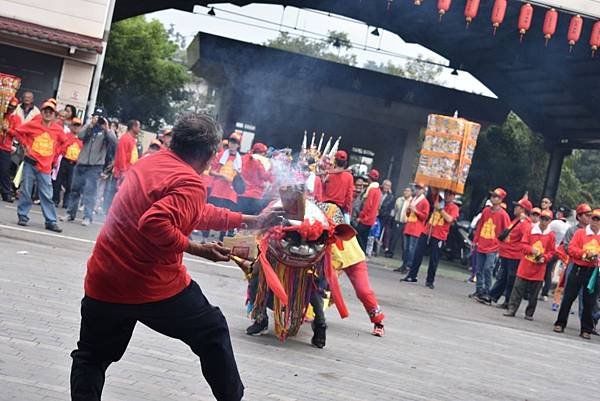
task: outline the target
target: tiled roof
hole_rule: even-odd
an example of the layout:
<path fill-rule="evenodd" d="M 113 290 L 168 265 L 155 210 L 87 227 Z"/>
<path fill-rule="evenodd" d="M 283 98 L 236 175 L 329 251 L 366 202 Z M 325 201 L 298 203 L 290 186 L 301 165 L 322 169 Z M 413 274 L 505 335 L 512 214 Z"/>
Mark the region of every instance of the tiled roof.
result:
<path fill-rule="evenodd" d="M 32 38 L 43 41 L 69 47 L 73 46 L 78 49 L 102 53 L 102 40 L 96 38 L 47 27 L 27 22 L 0 16 L 0 32 L 4 32 L 16 35 Z"/>

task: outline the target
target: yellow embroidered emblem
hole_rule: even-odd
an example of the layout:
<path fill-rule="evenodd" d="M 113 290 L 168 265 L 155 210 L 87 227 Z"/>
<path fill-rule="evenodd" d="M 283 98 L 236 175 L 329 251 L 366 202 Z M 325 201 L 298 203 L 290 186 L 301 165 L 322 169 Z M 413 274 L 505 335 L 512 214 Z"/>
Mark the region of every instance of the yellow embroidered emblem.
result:
<path fill-rule="evenodd" d="M 66 158 L 72 161 L 76 161 L 77 160 L 80 153 L 80 149 L 77 143 L 72 143 L 67 149 L 65 155 Z"/>
<path fill-rule="evenodd" d="M 134 144 L 134 147 L 131 152 L 130 163 L 133 164 L 137 162 L 138 158 L 138 154 L 137 147 L 136 148 Z"/>
<path fill-rule="evenodd" d="M 431 226 L 443 226 L 445 222 L 445 221 L 441 213 L 437 209 L 431 216 L 429 222 Z"/>
<path fill-rule="evenodd" d="M 545 251 L 545 250 L 541 241 L 539 240 L 532 245 L 533 250 L 537 250 L 539 255 L 543 255 Z M 528 260 L 534 262 L 536 262 L 535 257 L 531 255 L 527 255 L 526 258 Z"/>
<path fill-rule="evenodd" d="M 407 219 L 407 222 L 411 222 L 409 223 L 415 222 L 417 221 L 417 217 L 415 213 L 413 212 L 411 212 Z"/>
<path fill-rule="evenodd" d="M 600 253 L 600 245 L 596 239 L 594 239 L 584 244 L 583 249 L 585 252 L 596 253 L 596 254 Z"/>
<path fill-rule="evenodd" d="M 488 219 L 483 225 L 480 233 L 480 237 L 486 239 L 495 239 L 496 237 L 496 227 L 494 223 L 492 218 L 488 218 Z"/>
<path fill-rule="evenodd" d="M 54 141 L 50 135 L 46 132 L 45 132 L 35 138 L 32 145 L 32 150 L 39 154 L 41 156 L 45 157 L 52 156 L 54 152 Z"/>

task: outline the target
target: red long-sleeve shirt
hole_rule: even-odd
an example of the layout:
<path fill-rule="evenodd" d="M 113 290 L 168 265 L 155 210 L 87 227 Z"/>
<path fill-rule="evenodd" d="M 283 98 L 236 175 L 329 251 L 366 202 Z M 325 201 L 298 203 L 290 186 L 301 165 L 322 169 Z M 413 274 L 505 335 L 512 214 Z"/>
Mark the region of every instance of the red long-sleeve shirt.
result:
<path fill-rule="evenodd" d="M 35 118 L 30 121 L 18 127 L 11 132 L 26 149 L 26 154 L 37 161 L 35 168 L 41 173 L 46 174 L 50 174 L 53 164 L 62 148 L 62 144 L 67 140 L 61 124 L 53 122 L 46 126 L 41 118 Z"/>
<path fill-rule="evenodd" d="M 404 234 L 415 237 L 420 237 L 424 233 L 426 221 L 429 214 L 430 209 L 430 205 L 428 200 L 424 196 L 415 206 L 416 212 L 411 211 L 409 207 L 407 210 L 407 221 L 404 230 Z"/>
<path fill-rule="evenodd" d="M 600 255 L 600 233 L 594 234 L 590 227 L 589 226 L 577 230 L 569 244 L 568 248 L 568 252 L 572 260 L 576 265 L 584 267 L 592 267 L 596 266 L 596 263 L 592 261 L 584 261 L 583 257 L 586 252 L 595 252 Z"/>
<path fill-rule="evenodd" d="M 460 212 L 459 207 L 453 202 L 449 202 L 444 205 L 443 211 L 447 214 L 451 216 L 453 220 L 452 223 L 446 221 L 440 211 L 436 210 L 433 212 L 427 223 L 425 227 L 424 232 L 431 232 L 431 237 L 435 238 L 444 242 L 448 237 L 451 224 L 453 224 L 459 216 Z"/>
<path fill-rule="evenodd" d="M 129 170 L 127 179 L 119 189 L 87 265 L 87 274 L 85 280 L 85 293 L 91 298 L 106 302 L 138 304 L 162 300 L 175 295 L 187 287 L 191 279 L 182 261 L 183 253 L 189 244 L 188 237 L 194 229 L 213 229 L 218 231 L 238 227 L 242 222 L 241 214 L 212 206 L 206 203 L 206 189 L 200 176 L 186 163 L 169 150 L 163 150 L 139 161 Z"/>
<path fill-rule="evenodd" d="M 477 246 L 477 251 L 480 253 L 489 253 L 498 252 L 499 248 L 499 241 L 497 237 L 501 234 L 504 229 L 508 227 L 510 223 L 510 219 L 505 209 L 499 208 L 494 211 L 491 207 L 486 207 L 483 211 L 475 231 L 474 242 Z"/>
<path fill-rule="evenodd" d="M 12 152 L 12 148 L 13 136 L 12 131 L 18 127 L 22 124 L 20 117 L 14 113 L 13 113 L 5 117 L 8 123 L 8 130 L 5 131 L 0 129 L 0 151 Z"/>
<path fill-rule="evenodd" d="M 75 135 L 70 132 L 66 134 L 66 140 L 63 144 L 61 153 L 64 155 L 64 158 L 72 162 L 76 162 L 83 146 L 83 142 Z"/>
<path fill-rule="evenodd" d="M 126 132 L 119 140 L 117 145 L 114 162 L 113 175 L 117 178 L 121 178 L 132 165 L 137 162 L 138 158 L 137 142 L 133 135 L 129 132 Z"/>
<path fill-rule="evenodd" d="M 353 203 L 354 191 L 354 181 L 352 175 L 346 171 L 345 171 L 328 174 L 327 179 L 323 186 L 323 192 L 322 196 L 323 202 L 329 202 L 334 203 L 342 208 L 345 213 L 351 213 Z"/>
<path fill-rule="evenodd" d="M 234 169 L 234 163 L 236 155 L 234 153 L 230 153 L 225 165 L 219 164 L 224 151 L 220 151 L 213 160 L 211 167 L 211 171 L 230 177 L 230 180 L 219 176 L 212 176 L 212 187 L 210 196 L 215 198 L 226 199 L 236 204 L 238 200 L 238 195 L 234 190 L 232 184 L 234 176 L 238 173 Z M 243 171 L 243 162 L 242 164 L 242 173 Z"/>
<path fill-rule="evenodd" d="M 520 260 L 522 256 L 522 245 L 521 243 L 526 234 L 530 232 L 532 227 L 529 218 L 520 221 L 520 218 L 515 218 L 511 223 L 509 227 L 514 227 L 506 239 L 499 242 L 499 256 L 506 259 Z"/>
<path fill-rule="evenodd" d="M 268 172 L 266 170 L 261 162 L 257 159 L 253 158 L 251 154 L 247 154 L 242 157 L 242 177 L 246 185 L 246 190 L 242 196 L 244 197 L 256 199 L 263 199 L 266 185 L 272 180 L 272 175 Z"/>
<path fill-rule="evenodd" d="M 536 226 L 535 226 L 525 233 L 520 243 L 521 251 L 521 259 L 517 271 L 517 277 L 534 281 L 543 281 L 545 275 L 546 265 L 550 259 L 555 255 L 555 234 L 548 228 L 544 233 Z M 536 249 L 543 255 L 544 263 L 536 263 L 535 259 L 532 255 L 534 249 Z"/>
<path fill-rule="evenodd" d="M 361 211 L 360 212 L 358 217 L 361 223 L 367 226 L 371 226 L 375 224 L 379 211 L 381 200 L 382 195 L 381 190 L 377 187 L 372 187 L 367 189 L 368 192 Z"/>

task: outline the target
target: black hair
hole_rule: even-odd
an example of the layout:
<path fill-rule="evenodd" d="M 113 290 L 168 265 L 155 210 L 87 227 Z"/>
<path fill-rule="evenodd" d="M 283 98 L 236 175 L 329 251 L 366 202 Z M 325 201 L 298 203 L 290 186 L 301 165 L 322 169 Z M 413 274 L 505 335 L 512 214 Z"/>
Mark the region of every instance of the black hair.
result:
<path fill-rule="evenodd" d="M 139 124 L 140 124 L 138 120 L 129 120 L 127 123 L 127 130 L 129 131 L 133 129 L 133 127 Z"/>
<path fill-rule="evenodd" d="M 347 161 L 345 160 L 339 159 L 335 159 L 335 165 L 336 167 L 345 168 L 347 164 Z"/>
<path fill-rule="evenodd" d="M 68 104 L 65 106 L 65 110 L 69 109 L 71 112 L 72 117 L 77 117 L 77 108 L 74 106 L 70 104 Z"/>
<path fill-rule="evenodd" d="M 207 161 L 216 153 L 221 140 L 222 131 L 217 122 L 209 116 L 204 114 L 192 114 L 182 115 L 177 121 L 172 130 L 172 139 L 170 149 L 180 157 L 189 162 L 198 160 L 203 161 Z"/>
<path fill-rule="evenodd" d="M 148 148 L 151 149 L 156 150 L 160 150 L 160 145 L 159 145 L 155 143 L 151 143 L 153 144 L 150 144 Z"/>

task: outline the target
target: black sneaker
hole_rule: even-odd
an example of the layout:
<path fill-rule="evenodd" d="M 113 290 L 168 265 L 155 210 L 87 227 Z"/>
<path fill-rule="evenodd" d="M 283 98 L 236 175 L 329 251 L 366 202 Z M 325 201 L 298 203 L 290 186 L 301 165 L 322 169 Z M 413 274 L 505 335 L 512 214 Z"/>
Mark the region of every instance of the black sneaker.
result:
<path fill-rule="evenodd" d="M 407 269 L 404 267 L 399 267 L 397 268 L 392 271 L 397 272 L 404 274 L 408 273 L 407 272 Z"/>
<path fill-rule="evenodd" d="M 246 334 L 249 335 L 257 336 L 264 335 L 268 333 L 268 319 L 264 319 L 260 321 L 256 320 L 255 320 L 253 324 L 246 329 Z"/>
<path fill-rule="evenodd" d="M 533 316 L 530 316 L 526 315 L 524 317 L 525 320 L 531 321 L 535 320 L 533 318 Z"/>
<path fill-rule="evenodd" d="M 26 219 L 28 218 L 22 216 L 18 216 L 18 220 L 17 224 L 20 226 L 28 226 L 28 223 L 29 219 Z"/>
<path fill-rule="evenodd" d="M 45 229 L 51 231 L 55 232 L 60 233 L 62 232 L 62 228 L 61 228 L 54 222 L 50 223 L 46 223 L 45 225 Z"/>
<path fill-rule="evenodd" d="M 515 311 L 509 310 L 508 310 L 502 314 L 504 315 L 502 316 L 510 317 L 514 317 L 515 315 Z"/>
<path fill-rule="evenodd" d="M 319 325 L 315 325 L 313 321 L 312 327 L 313 329 L 313 336 L 311 340 L 311 344 L 316 347 L 319 348 L 324 348 L 326 344 L 326 331 L 327 327 L 325 324 Z"/>
<path fill-rule="evenodd" d="M 2 201 L 9 203 L 13 203 L 14 202 L 14 198 L 11 196 L 3 196 L 2 199 Z"/>
<path fill-rule="evenodd" d="M 477 301 L 483 304 L 490 305 L 491 305 L 491 299 L 489 296 L 483 295 L 477 295 L 473 298 Z"/>
<path fill-rule="evenodd" d="M 496 308 L 507 310 L 508 308 L 508 304 L 504 303 L 502 304 L 500 304 L 496 305 Z"/>
<path fill-rule="evenodd" d="M 417 283 L 418 280 L 415 278 L 413 278 L 409 276 L 406 277 L 400 280 L 403 282 L 412 283 Z"/>
<path fill-rule="evenodd" d="M 426 287 L 433 290 L 435 287 L 433 283 L 426 283 Z"/>

